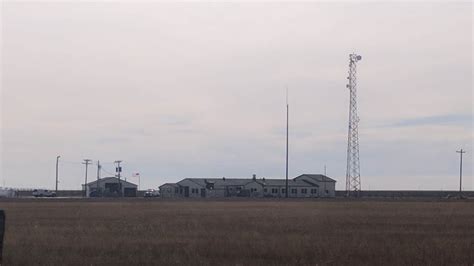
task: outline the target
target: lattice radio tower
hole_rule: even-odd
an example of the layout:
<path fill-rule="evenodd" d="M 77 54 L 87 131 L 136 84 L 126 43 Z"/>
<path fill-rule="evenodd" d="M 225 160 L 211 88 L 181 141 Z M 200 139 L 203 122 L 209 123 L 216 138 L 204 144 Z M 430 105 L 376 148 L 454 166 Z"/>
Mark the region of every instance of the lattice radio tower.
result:
<path fill-rule="evenodd" d="M 350 101 L 349 114 L 348 135 L 347 159 L 346 180 L 346 190 L 347 196 L 358 196 L 361 189 L 360 171 L 359 152 L 359 145 L 358 128 L 359 118 L 357 114 L 357 99 L 356 76 L 356 63 L 361 60 L 361 56 L 356 54 L 349 54 L 349 70 L 348 83 L 346 86 L 350 91 Z"/>

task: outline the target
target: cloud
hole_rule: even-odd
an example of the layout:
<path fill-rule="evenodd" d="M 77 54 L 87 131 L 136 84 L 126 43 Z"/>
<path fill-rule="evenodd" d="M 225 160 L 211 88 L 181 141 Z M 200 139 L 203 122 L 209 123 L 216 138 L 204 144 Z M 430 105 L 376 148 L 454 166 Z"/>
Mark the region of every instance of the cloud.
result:
<path fill-rule="evenodd" d="M 467 126 L 471 127 L 473 122 L 473 118 L 474 118 L 472 114 L 448 114 L 444 115 L 431 116 L 414 118 L 401 120 L 395 123 L 386 125 L 384 126 L 389 127 L 407 127 L 416 126 L 433 125 L 456 126 Z"/>
<path fill-rule="evenodd" d="M 124 160 L 124 171 L 141 171 L 144 185 L 156 187 L 162 183 L 175 181 L 184 176 L 250 176 L 254 172 L 261 176 L 283 177 L 284 173 L 285 147 L 285 85 L 290 89 L 290 174 L 321 172 L 326 164 L 330 174 L 339 181 L 338 188 L 344 187 L 348 105 L 347 75 L 348 53 L 355 51 L 364 57 L 358 66 L 358 98 L 360 122 L 361 160 L 365 180 L 390 188 L 394 183 L 385 179 L 387 168 L 392 176 L 403 175 L 407 187 L 418 187 L 422 176 L 445 176 L 434 179 L 433 187 L 442 187 L 444 179 L 451 174 L 451 165 L 441 168 L 439 161 L 452 160 L 451 150 L 472 147 L 472 98 L 472 3 L 164 3 L 160 2 L 122 3 L 8 3 L 2 5 L 2 175 L 10 185 L 27 187 L 53 185 L 56 155 L 79 164 L 65 165 L 61 173 L 61 187 L 78 189 L 85 169 L 80 163 L 83 158 L 105 161 Z"/>

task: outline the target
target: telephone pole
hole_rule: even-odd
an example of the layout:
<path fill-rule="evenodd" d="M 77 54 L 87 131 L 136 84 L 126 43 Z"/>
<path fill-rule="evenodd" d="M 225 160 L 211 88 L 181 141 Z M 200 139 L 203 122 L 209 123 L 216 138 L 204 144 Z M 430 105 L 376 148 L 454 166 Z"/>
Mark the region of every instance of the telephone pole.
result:
<path fill-rule="evenodd" d="M 467 152 L 462 149 L 458 151 L 455 151 L 460 154 L 460 173 L 459 190 L 459 198 L 462 198 L 462 162 L 463 154 Z"/>
<path fill-rule="evenodd" d="M 327 173 L 326 169 L 327 171 L 326 165 L 324 165 L 324 175 L 323 180 L 324 188 L 324 192 L 325 196 L 327 196 L 326 181 Z"/>
<path fill-rule="evenodd" d="M 98 159 L 97 166 L 98 166 L 97 171 L 97 180 L 96 191 L 96 195 L 98 198 L 100 194 L 99 191 L 99 187 L 100 173 L 101 167 L 100 162 Z"/>
<path fill-rule="evenodd" d="M 57 196 L 58 190 L 58 168 L 59 158 L 62 156 L 57 156 L 56 161 L 56 175 L 55 190 Z"/>
<path fill-rule="evenodd" d="M 122 169 L 120 165 L 122 161 L 120 160 L 115 160 L 117 161 L 113 162 L 117 164 L 116 169 L 116 173 L 117 173 L 119 189 L 119 195 L 120 197 L 123 196 L 121 180 L 121 175 Z"/>
<path fill-rule="evenodd" d="M 88 170 L 88 166 L 91 162 L 93 160 L 88 159 L 84 159 L 84 162 L 81 164 L 85 164 L 86 168 L 85 166 L 85 175 L 84 192 L 84 197 L 87 197 L 87 182 Z"/>

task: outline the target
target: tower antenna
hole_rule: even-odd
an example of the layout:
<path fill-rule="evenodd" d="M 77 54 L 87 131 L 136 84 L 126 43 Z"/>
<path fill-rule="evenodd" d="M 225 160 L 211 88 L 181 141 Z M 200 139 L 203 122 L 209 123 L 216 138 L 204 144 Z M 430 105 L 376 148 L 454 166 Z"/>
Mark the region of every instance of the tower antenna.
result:
<path fill-rule="evenodd" d="M 353 195 L 358 196 L 361 189 L 360 169 L 359 154 L 359 145 L 358 128 L 359 118 L 357 112 L 357 100 L 356 75 L 357 69 L 356 63 L 361 60 L 361 56 L 354 53 L 349 55 L 349 70 L 348 83 L 346 86 L 350 92 L 349 122 L 348 125 L 348 137 L 347 158 L 346 181 L 346 195 L 349 196 Z"/>

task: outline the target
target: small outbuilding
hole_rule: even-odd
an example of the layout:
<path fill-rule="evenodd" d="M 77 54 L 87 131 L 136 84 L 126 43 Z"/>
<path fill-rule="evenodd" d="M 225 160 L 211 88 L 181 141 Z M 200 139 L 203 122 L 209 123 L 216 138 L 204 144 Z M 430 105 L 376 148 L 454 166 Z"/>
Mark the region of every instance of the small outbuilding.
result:
<path fill-rule="evenodd" d="M 122 196 L 127 197 L 137 197 L 137 185 L 132 183 L 116 177 L 106 177 L 101 179 L 91 182 L 86 185 L 86 193 L 87 197 L 118 197 Z M 84 184 L 83 189 L 84 191 Z"/>
<path fill-rule="evenodd" d="M 165 183 L 159 187 L 160 195 L 160 197 L 165 198 L 173 198 L 177 197 L 179 190 L 178 185 L 175 183 Z"/>

